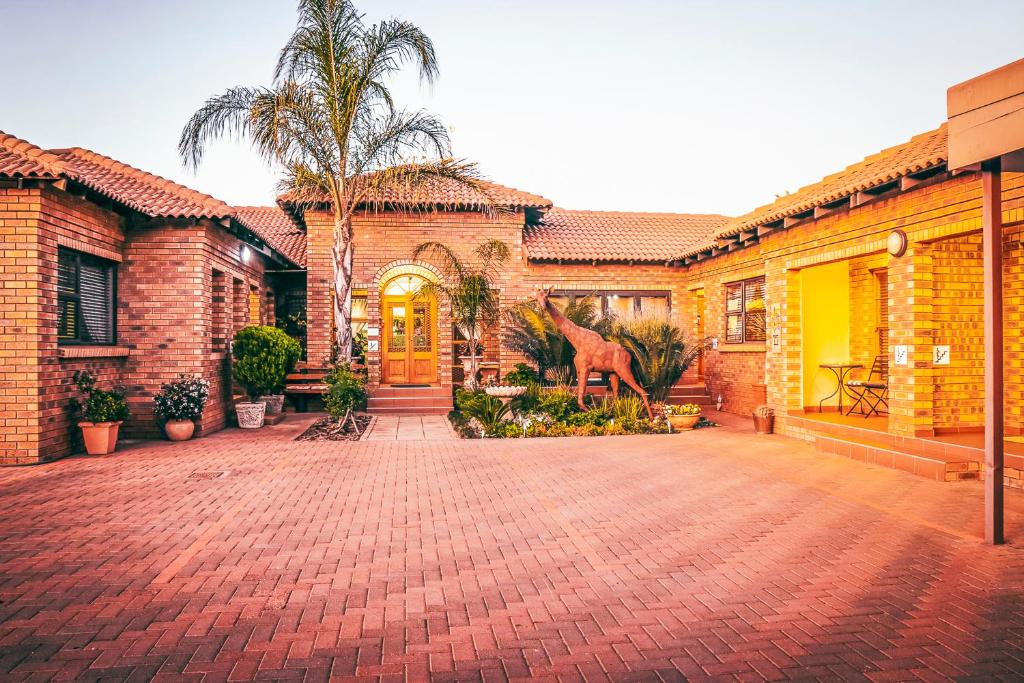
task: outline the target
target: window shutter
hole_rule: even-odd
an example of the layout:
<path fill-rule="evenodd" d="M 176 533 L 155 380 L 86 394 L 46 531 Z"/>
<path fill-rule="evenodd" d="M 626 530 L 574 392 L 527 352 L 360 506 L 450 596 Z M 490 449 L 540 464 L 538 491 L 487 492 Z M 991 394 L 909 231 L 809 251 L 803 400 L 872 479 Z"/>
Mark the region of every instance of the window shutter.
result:
<path fill-rule="evenodd" d="M 765 278 L 757 278 L 744 282 L 744 309 L 745 313 L 744 334 L 744 340 L 748 342 L 761 342 L 766 340 Z"/>
<path fill-rule="evenodd" d="M 730 343 L 738 343 L 743 341 L 742 313 L 743 307 L 743 283 L 735 283 L 726 286 L 726 341 Z"/>
<path fill-rule="evenodd" d="M 60 294 L 77 294 L 77 259 L 73 253 L 61 249 L 59 253 L 58 278 L 58 289 Z"/>
<path fill-rule="evenodd" d="M 93 343 L 104 344 L 113 342 L 113 312 L 111 308 L 112 296 L 112 269 L 108 266 L 91 263 L 82 260 L 79 276 L 81 316 L 85 341 Z"/>

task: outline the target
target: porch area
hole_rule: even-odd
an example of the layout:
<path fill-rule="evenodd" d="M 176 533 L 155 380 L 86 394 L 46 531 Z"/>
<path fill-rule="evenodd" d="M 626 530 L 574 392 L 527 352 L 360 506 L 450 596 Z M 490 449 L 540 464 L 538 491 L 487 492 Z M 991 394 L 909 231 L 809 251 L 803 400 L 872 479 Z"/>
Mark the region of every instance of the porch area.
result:
<path fill-rule="evenodd" d="M 859 461 L 899 470 L 938 481 L 980 480 L 984 478 L 984 433 L 975 431 L 920 437 L 904 436 L 890 432 L 888 415 L 865 417 L 857 415 L 845 415 L 835 412 L 792 411 L 787 417 L 787 434 L 813 443 L 818 452 L 843 456 Z M 1024 489 L 1024 437 L 1007 436 L 1004 441 L 1005 455 L 1004 486 Z"/>

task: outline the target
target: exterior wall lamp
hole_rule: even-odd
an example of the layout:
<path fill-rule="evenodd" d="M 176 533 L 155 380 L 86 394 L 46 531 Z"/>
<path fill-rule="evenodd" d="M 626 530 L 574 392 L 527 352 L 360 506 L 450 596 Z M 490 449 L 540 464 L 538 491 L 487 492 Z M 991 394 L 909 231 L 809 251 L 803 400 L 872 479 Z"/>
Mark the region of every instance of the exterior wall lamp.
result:
<path fill-rule="evenodd" d="M 906 253 L 908 246 L 908 238 L 905 231 L 897 229 L 892 231 L 887 238 L 887 252 L 894 257 L 901 257 Z"/>

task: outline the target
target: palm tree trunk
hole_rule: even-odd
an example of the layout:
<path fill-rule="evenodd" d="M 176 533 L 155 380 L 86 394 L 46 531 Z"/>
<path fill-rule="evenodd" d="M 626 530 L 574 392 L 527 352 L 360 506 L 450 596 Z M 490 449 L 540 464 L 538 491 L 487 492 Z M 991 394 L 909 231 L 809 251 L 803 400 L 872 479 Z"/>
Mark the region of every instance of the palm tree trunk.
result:
<path fill-rule="evenodd" d="M 352 300 L 353 250 L 351 217 L 347 215 L 337 215 L 335 221 L 333 246 L 332 251 L 334 262 L 334 303 L 335 341 L 337 349 L 337 363 L 348 364 L 352 359 L 352 339 L 351 322 Z"/>

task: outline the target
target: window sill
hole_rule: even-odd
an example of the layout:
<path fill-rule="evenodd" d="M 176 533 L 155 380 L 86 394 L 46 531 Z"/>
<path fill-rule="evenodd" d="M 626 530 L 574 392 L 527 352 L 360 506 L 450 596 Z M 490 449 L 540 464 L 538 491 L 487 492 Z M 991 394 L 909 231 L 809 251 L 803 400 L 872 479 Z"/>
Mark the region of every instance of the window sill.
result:
<path fill-rule="evenodd" d="M 58 347 L 58 356 L 61 358 L 94 358 L 117 357 L 129 357 L 130 349 L 124 346 L 84 346 L 68 346 Z"/>
<path fill-rule="evenodd" d="M 766 343 L 738 343 L 728 344 L 720 343 L 717 350 L 721 353 L 737 353 L 741 352 L 756 353 L 765 353 L 767 349 Z"/>

